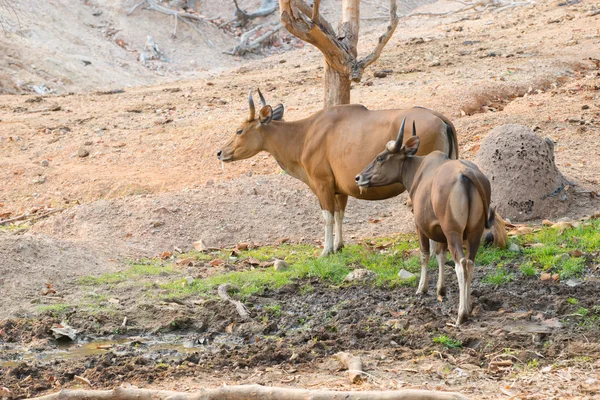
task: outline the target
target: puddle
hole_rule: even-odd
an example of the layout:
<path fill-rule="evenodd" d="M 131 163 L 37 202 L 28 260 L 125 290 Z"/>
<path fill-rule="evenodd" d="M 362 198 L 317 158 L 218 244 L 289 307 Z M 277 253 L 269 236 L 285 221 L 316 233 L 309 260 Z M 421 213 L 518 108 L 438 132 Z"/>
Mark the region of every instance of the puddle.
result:
<path fill-rule="evenodd" d="M 36 351 L 17 346 L 12 347 L 8 344 L 0 347 L 0 367 L 15 367 L 22 363 L 36 362 L 44 364 L 62 360 L 78 360 L 91 356 L 112 353 L 119 355 L 138 355 L 152 359 L 168 356 L 176 358 L 200 351 L 216 351 L 215 345 L 225 345 L 234 346 L 243 344 L 243 338 L 224 334 L 215 336 L 211 341 L 204 338 L 193 338 L 177 336 L 151 337 L 127 337 L 115 339 L 99 339 L 83 342 L 71 342 L 67 343 L 55 341 L 51 342 L 52 348 L 48 350 Z"/>

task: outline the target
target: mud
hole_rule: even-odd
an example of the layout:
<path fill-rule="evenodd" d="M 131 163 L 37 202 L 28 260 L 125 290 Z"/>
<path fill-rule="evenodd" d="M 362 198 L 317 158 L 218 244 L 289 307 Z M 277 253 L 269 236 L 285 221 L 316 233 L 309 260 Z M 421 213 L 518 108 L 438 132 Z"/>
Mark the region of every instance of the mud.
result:
<path fill-rule="evenodd" d="M 245 304 L 251 310 L 252 322 L 244 321 L 229 304 L 218 300 L 206 300 L 199 306 L 180 306 L 178 311 L 159 317 L 154 326 L 136 326 L 124 333 L 98 337 L 111 323 L 101 328 L 86 315 L 74 313 L 68 316 L 69 321 L 80 333 L 80 343 L 67 345 L 57 343 L 50 335 L 50 327 L 60 321 L 50 316 L 36 320 L 6 320 L 0 328 L 0 345 L 2 349 L 0 380 L 13 392 L 14 398 L 22 398 L 60 387 L 74 387 L 82 382 L 73 379 L 76 374 L 90 380 L 96 388 L 110 388 L 125 382 L 150 384 L 188 377 L 229 376 L 248 377 L 256 368 L 309 369 L 326 362 L 337 351 L 367 352 L 373 354 L 382 351 L 393 361 L 402 362 L 435 354 L 483 369 L 492 377 L 503 372 L 490 367 L 491 356 L 501 354 L 508 348 L 515 364 L 526 365 L 533 360 L 541 367 L 576 358 L 600 359 L 600 339 L 598 321 L 587 323 L 575 313 L 579 307 L 593 308 L 598 306 L 597 294 L 600 289 L 600 280 L 593 276 L 576 287 L 537 280 L 521 280 L 497 287 L 475 281 L 473 291 L 474 317 L 467 325 L 452 327 L 457 307 L 457 284 L 449 273 L 448 298 L 441 303 L 432 295 L 416 296 L 412 287 L 384 288 L 359 285 L 332 287 L 317 280 L 306 280 L 250 298 Z M 463 348 L 448 349 L 432 339 L 444 335 L 463 342 Z M 579 304 L 571 304 L 570 297 L 577 297 Z"/>

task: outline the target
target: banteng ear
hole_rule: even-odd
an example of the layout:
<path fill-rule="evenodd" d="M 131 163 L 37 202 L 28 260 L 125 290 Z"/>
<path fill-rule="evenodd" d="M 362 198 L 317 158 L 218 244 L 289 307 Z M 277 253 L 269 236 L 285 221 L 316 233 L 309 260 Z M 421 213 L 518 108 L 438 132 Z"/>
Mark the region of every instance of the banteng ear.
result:
<path fill-rule="evenodd" d="M 407 155 L 411 156 L 415 154 L 418 150 L 420 144 L 420 140 L 418 136 L 412 136 L 405 142 L 403 152 Z"/>
<path fill-rule="evenodd" d="M 259 115 L 259 119 L 261 124 L 265 125 L 269 123 L 270 123 L 273 118 L 273 110 L 271 106 L 267 105 L 260 110 Z"/>
<path fill-rule="evenodd" d="M 284 112 L 284 108 L 283 104 L 278 104 L 273 111 L 273 115 L 272 119 L 275 120 L 280 120 L 283 118 Z"/>

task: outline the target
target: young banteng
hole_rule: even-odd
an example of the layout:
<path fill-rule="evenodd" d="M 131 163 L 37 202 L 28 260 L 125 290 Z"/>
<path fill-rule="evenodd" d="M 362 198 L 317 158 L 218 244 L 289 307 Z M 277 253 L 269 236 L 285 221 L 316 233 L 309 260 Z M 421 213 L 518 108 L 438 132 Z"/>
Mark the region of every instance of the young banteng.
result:
<path fill-rule="evenodd" d="M 369 110 L 361 105 L 345 105 L 326 108 L 302 120 L 288 122 L 283 120 L 284 108 L 281 104 L 274 108 L 268 105 L 259 91 L 262 108 L 256 113 L 251 91 L 249 98 L 250 116 L 238 127 L 236 132 L 217 154 L 220 161 L 229 162 L 250 158 L 262 151 L 270 153 L 287 173 L 308 185 L 318 198 L 325 221 L 325 241 L 322 256 L 339 251 L 343 247 L 342 226 L 348 196 L 368 200 L 388 199 L 404 192 L 405 188 L 399 182 L 363 193 L 354 182 L 354 176 L 377 155 L 386 142 L 395 138 L 403 118 L 417 124 L 422 145 L 417 154 L 424 155 L 436 150 L 442 151 L 454 160 L 459 156 L 455 129 L 449 120 L 440 114 L 423 108 L 413 108 L 405 110 Z M 335 221 L 335 242 L 333 235 Z"/>
<path fill-rule="evenodd" d="M 421 142 L 413 122 L 413 135 L 403 144 L 405 120 L 403 120 L 397 139 L 388 143 L 385 150 L 376 157 L 355 179 L 357 186 L 365 189 L 400 183 L 407 188 L 413 207 L 416 227 L 421 249 L 421 261 L 422 269 L 417 294 L 427 293 L 428 285 L 427 266 L 430 256 L 430 240 L 434 241 L 435 251 L 439 266 L 439 274 L 437 288 L 438 297 L 445 295 L 444 271 L 446 252 L 449 248 L 455 267 L 458 280 L 460 296 L 457 324 L 461 324 L 467 319 L 471 311 L 470 288 L 474 273 L 474 261 L 484 229 L 490 228 L 495 218 L 494 211 L 490 207 L 491 190 L 489 181 L 476 165 L 471 162 L 463 160 L 450 160 L 446 154 L 435 151 L 423 157 L 416 156 Z M 467 249 L 467 258 L 463 251 L 463 240 Z"/>

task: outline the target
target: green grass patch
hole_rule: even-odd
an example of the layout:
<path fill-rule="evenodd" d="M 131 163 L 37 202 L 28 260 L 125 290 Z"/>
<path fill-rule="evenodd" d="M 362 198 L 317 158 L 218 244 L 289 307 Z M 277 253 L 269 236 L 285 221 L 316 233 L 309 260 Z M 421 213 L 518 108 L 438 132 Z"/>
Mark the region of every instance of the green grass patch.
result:
<path fill-rule="evenodd" d="M 213 294 L 219 285 L 229 283 L 238 287 L 243 298 L 262 292 L 267 288 L 276 289 L 300 279 L 317 278 L 322 281 L 339 286 L 348 273 L 355 268 L 365 268 L 378 274 L 377 285 L 393 286 L 400 285 L 415 285 L 415 280 L 402 280 L 396 275 L 401 267 L 415 273 L 420 270 L 419 257 L 415 256 L 403 259 L 404 252 L 416 248 L 419 244 L 414 240 L 407 241 L 397 238 L 380 238 L 376 240 L 389 241 L 385 246 L 375 243 L 373 248 L 357 244 L 347 245 L 341 253 L 334 254 L 324 259 L 315 257 L 316 247 L 308 245 L 285 244 L 280 246 L 266 246 L 240 253 L 239 259 L 250 257 L 263 261 L 271 260 L 275 258 L 285 259 L 290 265 L 290 269 L 279 273 L 270 268 L 230 272 L 194 281 L 191 285 L 186 283 L 184 279 L 179 279 L 160 285 L 166 292 L 165 297 L 183 296 L 196 294 L 207 295 Z M 313 287 L 304 287 L 300 289 L 307 294 Z M 383 246 L 382 250 L 376 247 Z"/>
<path fill-rule="evenodd" d="M 126 281 L 133 278 L 140 277 L 155 276 L 175 274 L 176 272 L 172 265 L 164 265 L 157 261 L 144 261 L 130 265 L 128 269 L 111 273 L 103 274 L 99 276 L 86 276 L 79 279 L 79 283 L 86 286 L 90 286 L 114 284 Z"/>
<path fill-rule="evenodd" d="M 519 269 L 522 274 L 527 277 L 532 277 L 536 276 L 538 271 L 537 270 L 533 263 L 529 261 L 524 263 L 520 265 Z"/>
<path fill-rule="evenodd" d="M 494 285 L 502 285 L 514 280 L 514 274 L 508 272 L 503 268 L 496 268 L 496 270 L 486 275 L 482 280 L 482 282 L 487 284 Z"/>
<path fill-rule="evenodd" d="M 442 345 L 449 349 L 457 348 L 461 348 L 462 346 L 462 342 L 458 340 L 454 339 L 451 338 L 445 335 L 441 335 L 436 337 L 435 338 L 434 336 L 433 341 Z"/>
<path fill-rule="evenodd" d="M 59 303 L 58 304 L 46 305 L 40 305 L 36 307 L 36 310 L 40 313 L 51 313 L 54 317 L 58 317 L 64 314 L 71 309 L 71 306 L 67 304 Z"/>

